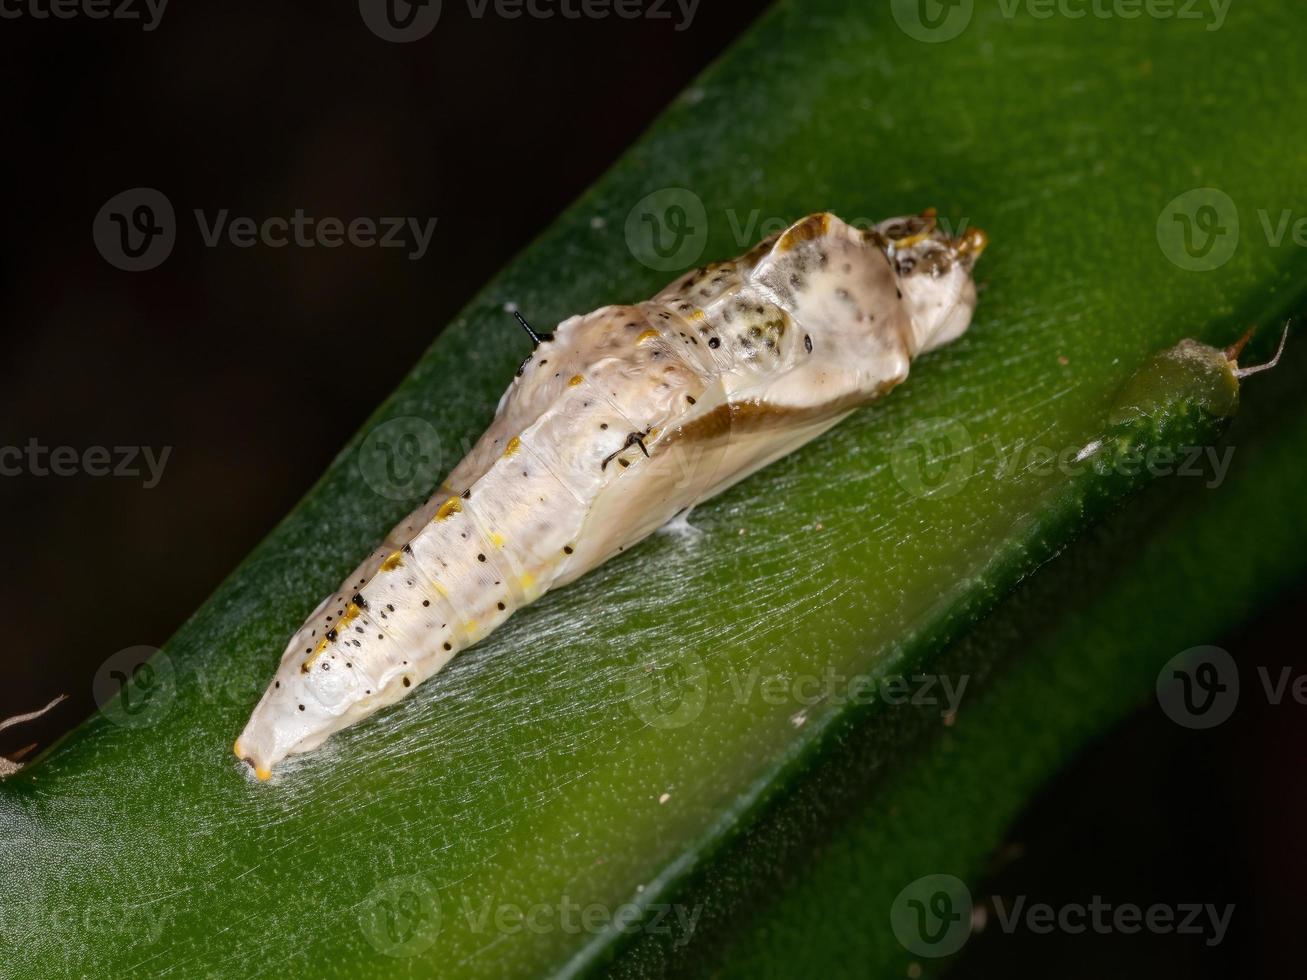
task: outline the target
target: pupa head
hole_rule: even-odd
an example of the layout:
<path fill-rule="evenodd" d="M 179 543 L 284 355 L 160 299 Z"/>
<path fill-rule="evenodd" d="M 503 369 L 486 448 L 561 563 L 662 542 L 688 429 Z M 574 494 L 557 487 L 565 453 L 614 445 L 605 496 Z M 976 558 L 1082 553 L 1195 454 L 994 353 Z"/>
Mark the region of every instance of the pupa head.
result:
<path fill-rule="evenodd" d="M 976 289 L 972 274 L 974 264 L 989 242 L 986 234 L 978 228 L 967 228 L 955 237 L 939 226 L 934 209 L 928 209 L 921 214 L 890 219 L 875 226 L 871 233 L 885 251 L 898 278 L 898 286 L 911 324 L 915 353 L 929 352 L 958 338 L 968 328 L 977 300 Z"/>

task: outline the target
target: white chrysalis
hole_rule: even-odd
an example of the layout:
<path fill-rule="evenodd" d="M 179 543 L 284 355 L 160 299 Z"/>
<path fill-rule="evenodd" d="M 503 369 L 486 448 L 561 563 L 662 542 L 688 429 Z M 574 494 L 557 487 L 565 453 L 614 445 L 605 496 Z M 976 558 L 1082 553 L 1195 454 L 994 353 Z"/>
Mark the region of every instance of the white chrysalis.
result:
<path fill-rule="evenodd" d="M 942 233 L 930 211 L 861 231 L 826 213 L 809 216 L 739 258 L 693 271 L 643 304 L 607 307 L 562 323 L 553 336 L 545 335 L 508 389 L 488 430 L 427 503 L 406 518 L 291 639 L 273 680 L 234 747 L 264 780 L 280 759 L 317 748 L 328 736 L 397 701 L 526 603 L 575 579 L 692 507 L 803 444 L 906 379 L 912 357 L 955 339 L 968 328 L 977 297 L 970 270 L 987 241 L 975 228 L 956 240 Z"/>

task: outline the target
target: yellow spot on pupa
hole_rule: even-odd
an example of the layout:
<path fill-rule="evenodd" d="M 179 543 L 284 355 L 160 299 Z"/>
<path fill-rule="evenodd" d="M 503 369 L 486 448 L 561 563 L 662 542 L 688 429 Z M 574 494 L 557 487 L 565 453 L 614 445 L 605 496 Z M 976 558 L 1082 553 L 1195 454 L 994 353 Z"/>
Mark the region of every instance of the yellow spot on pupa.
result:
<path fill-rule="evenodd" d="M 347 605 L 344 613 L 341 617 L 338 624 L 338 628 L 345 626 L 357 618 L 361 611 L 359 606 L 352 602 Z"/>
<path fill-rule="evenodd" d="M 479 623 L 475 620 L 468 620 L 464 625 L 465 631 L 470 635 L 475 635 L 479 628 Z"/>
<path fill-rule="evenodd" d="M 399 567 L 403 564 L 401 552 L 397 551 L 387 557 L 380 566 L 381 570 L 387 572 L 392 571 Z"/>
<path fill-rule="evenodd" d="M 520 586 L 525 590 L 529 590 L 534 586 L 536 581 L 534 576 L 528 572 L 524 572 L 519 579 Z"/>
<path fill-rule="evenodd" d="M 451 514 L 461 512 L 462 508 L 462 504 L 460 498 L 456 497 L 451 497 L 442 504 L 435 515 L 435 520 L 439 521 L 447 519 Z"/>
<path fill-rule="evenodd" d="M 433 581 L 432 585 L 437 594 L 443 598 L 448 598 L 448 591 L 438 582 Z"/>
<path fill-rule="evenodd" d="M 579 374 L 573 376 L 569 379 L 568 384 L 569 387 L 576 387 L 583 383 L 584 378 Z"/>
<path fill-rule="evenodd" d="M 505 538 L 499 532 L 493 532 L 489 535 L 489 539 L 493 546 L 497 548 L 502 548 L 505 542 Z"/>
<path fill-rule="evenodd" d="M 327 648 L 328 642 L 327 638 L 325 636 L 320 639 L 315 649 L 315 656 L 322 653 Z"/>
<path fill-rule="evenodd" d="M 659 332 L 655 329 L 647 329 L 640 334 L 637 338 L 637 343 L 642 343 L 646 341 L 659 338 Z"/>
<path fill-rule="evenodd" d="M 519 449 L 521 445 L 520 437 L 514 436 L 508 442 L 504 451 L 503 456 L 506 458 L 513 456 Z"/>
<path fill-rule="evenodd" d="M 255 774 L 259 781 L 263 781 L 265 782 L 271 778 L 271 770 L 263 766 L 258 766 L 255 770 Z"/>
<path fill-rule="evenodd" d="M 703 309 L 698 309 L 688 319 L 695 322 L 704 320 L 707 318 L 707 314 Z"/>

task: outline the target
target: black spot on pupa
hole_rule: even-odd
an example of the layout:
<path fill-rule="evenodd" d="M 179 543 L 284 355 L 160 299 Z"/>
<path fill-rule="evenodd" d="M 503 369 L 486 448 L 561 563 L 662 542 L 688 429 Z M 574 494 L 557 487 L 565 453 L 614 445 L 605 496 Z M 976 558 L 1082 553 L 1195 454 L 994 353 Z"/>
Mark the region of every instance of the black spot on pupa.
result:
<path fill-rule="evenodd" d="M 566 545 L 563 549 L 564 553 L 570 555 L 574 553 L 574 548 L 570 545 Z"/>
<path fill-rule="evenodd" d="M 479 562 L 484 562 L 487 560 L 484 553 L 478 553 L 477 557 Z"/>
<path fill-rule="evenodd" d="M 305 711 L 305 705 L 303 704 L 299 704 L 298 706 L 298 710 L 302 712 Z"/>
<path fill-rule="evenodd" d="M 470 499 L 471 495 L 470 489 L 466 489 L 461 495 L 463 499 Z"/>
<path fill-rule="evenodd" d="M 388 604 L 386 605 L 386 609 L 390 612 L 394 612 L 395 610 L 393 604 Z"/>
<path fill-rule="evenodd" d="M 429 607 L 430 605 L 430 600 L 423 600 L 422 604 L 424 608 L 425 607 Z"/>
<path fill-rule="evenodd" d="M 368 605 L 361 593 L 357 593 L 352 597 L 351 602 L 362 609 L 367 609 Z"/>
<path fill-rule="evenodd" d="M 281 685 L 279 680 L 275 681 L 275 685 L 274 685 L 276 689 L 279 689 Z"/>
<path fill-rule="evenodd" d="M 403 686 L 407 688 L 411 686 L 411 681 L 406 675 L 403 679 Z"/>
<path fill-rule="evenodd" d="M 497 603 L 498 609 L 502 611 L 506 609 L 505 603 L 501 601 Z"/>
<path fill-rule="evenodd" d="M 452 650 L 452 646 L 448 641 L 443 644 L 443 648 L 446 652 Z"/>
<path fill-rule="evenodd" d="M 720 341 L 717 337 L 713 337 L 709 339 L 708 344 L 711 348 L 716 349 L 720 347 Z"/>
<path fill-rule="evenodd" d="M 696 400 L 693 396 L 687 395 L 687 402 L 691 405 L 696 405 Z"/>
<path fill-rule="evenodd" d="M 332 629 L 327 632 L 326 637 L 329 641 L 334 642 L 337 640 L 337 633 L 335 629 Z"/>
<path fill-rule="evenodd" d="M 805 334 L 804 340 L 805 350 L 810 354 L 813 350 L 813 344 L 810 335 Z"/>

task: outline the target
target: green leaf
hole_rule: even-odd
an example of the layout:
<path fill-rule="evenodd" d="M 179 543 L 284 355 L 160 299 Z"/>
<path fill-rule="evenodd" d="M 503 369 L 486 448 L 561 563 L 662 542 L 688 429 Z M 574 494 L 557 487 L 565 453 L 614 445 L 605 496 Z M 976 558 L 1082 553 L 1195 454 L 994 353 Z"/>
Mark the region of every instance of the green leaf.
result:
<path fill-rule="evenodd" d="M 296 510 L 174 638 L 124 695 L 0 789 L 0 920 L 8 970 L 17 976 L 118 973 L 522 976 L 582 969 L 623 951 L 632 971 L 707 959 L 712 938 L 767 891 L 768 873 L 795 853 L 744 860 L 741 833 L 788 812 L 774 838 L 800 853 L 822 839 L 822 807 L 801 803 L 837 777 L 912 795 L 922 817 L 887 811 L 885 842 L 951 841 L 942 853 L 965 873 L 1032 786 L 1089 731 L 1141 696 L 1170 649 L 1125 676 L 1080 675 L 1094 696 L 1062 699 L 1039 763 L 1005 789 L 997 815 L 963 834 L 945 781 L 928 779 L 955 752 L 1020 756 L 1028 733 L 985 710 L 929 751 L 908 753 L 917 726 L 883 704 L 801 703 L 793 683 L 961 668 L 983 689 L 995 643 L 948 644 L 1137 480 L 1044 464 L 1035 447 L 1074 452 L 1102 437 L 1121 386 L 1150 356 L 1189 335 L 1217 346 L 1290 310 L 1302 291 L 1305 255 L 1289 235 L 1275 243 L 1282 210 L 1304 200 L 1306 91 L 1285 84 L 1276 53 L 1307 24 L 1299 6 L 1230 11 L 1220 26 L 1181 18 L 1045 18 L 981 2 L 953 40 L 922 42 L 904 4 L 815 0 L 778 5 L 678 102 L 624 160 L 468 307 Z M 519 615 L 398 707 L 344 734 L 260 787 L 247 779 L 229 750 L 293 628 L 413 503 L 378 494 L 359 465 L 359 442 L 389 420 L 417 416 L 435 426 L 447 468 L 481 429 L 525 351 L 503 304 L 517 302 L 539 325 L 610 302 L 643 298 L 665 283 L 651 230 L 686 264 L 738 254 L 773 224 L 827 207 L 847 219 L 876 219 L 929 206 L 990 233 L 979 315 L 966 338 L 918 364 L 903 390 L 694 513 L 701 538 L 658 537 Z M 1234 539 L 1223 559 L 1258 597 L 1255 561 L 1296 572 L 1300 541 L 1268 534 L 1256 556 Z M 1107 636 L 1187 612 L 1192 599 L 1167 591 L 1113 607 Z M 669 901 L 686 917 L 706 908 L 702 943 L 655 920 Z M 1287 522 L 1298 500 L 1275 497 L 1258 519 Z M 1258 419 L 1266 432 L 1300 423 L 1300 408 Z M 1208 428 L 1133 432 L 1161 444 Z M 1070 587 L 1029 600 L 1078 607 Z M 1043 660 L 1031 659 L 1023 683 L 1038 692 Z M 713 876 L 739 882 L 734 898 L 711 891 Z M 627 902 L 651 914 L 624 931 Z M 865 887 L 880 895 L 895 882 L 876 876 Z"/>

